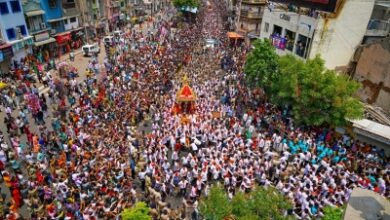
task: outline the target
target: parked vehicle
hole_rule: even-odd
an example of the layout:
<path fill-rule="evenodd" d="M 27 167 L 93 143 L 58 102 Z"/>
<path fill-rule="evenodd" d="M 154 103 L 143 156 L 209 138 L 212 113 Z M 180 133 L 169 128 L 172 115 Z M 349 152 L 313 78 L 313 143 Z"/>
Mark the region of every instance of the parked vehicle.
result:
<path fill-rule="evenodd" d="M 105 46 L 109 46 L 113 45 L 114 41 L 114 37 L 110 35 L 109 36 L 105 36 L 103 39 L 104 44 Z"/>
<path fill-rule="evenodd" d="M 94 44 L 85 45 L 82 47 L 83 55 L 86 56 L 92 56 L 96 54 L 100 53 L 100 46 L 99 48 L 98 44 L 94 43 Z"/>
<path fill-rule="evenodd" d="M 118 38 L 122 37 L 123 33 L 121 30 L 117 30 L 113 32 L 113 35 L 117 38 Z"/>

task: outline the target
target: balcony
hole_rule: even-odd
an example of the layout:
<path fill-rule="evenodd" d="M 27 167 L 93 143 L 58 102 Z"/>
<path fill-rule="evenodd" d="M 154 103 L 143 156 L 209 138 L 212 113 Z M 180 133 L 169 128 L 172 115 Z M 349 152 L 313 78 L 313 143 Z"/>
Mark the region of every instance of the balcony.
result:
<path fill-rule="evenodd" d="M 262 17 L 262 13 L 258 12 L 252 12 L 245 10 L 241 10 L 240 16 L 243 18 L 255 20 L 260 20 Z"/>
<path fill-rule="evenodd" d="M 120 7 L 120 2 L 118 1 L 111 1 L 109 7 L 111 8 L 115 8 Z"/>
<path fill-rule="evenodd" d="M 266 5 L 267 3 L 267 1 L 265 0 L 242 0 L 242 4 L 255 5 Z"/>
<path fill-rule="evenodd" d="M 76 3 L 74 2 L 63 2 L 63 9 L 71 9 L 76 8 Z"/>
<path fill-rule="evenodd" d="M 375 36 L 380 37 L 384 37 L 388 35 L 390 30 L 390 20 L 388 21 L 385 20 L 371 19 L 369 22 L 366 32 L 366 36 L 370 36 L 374 37 Z"/>
<path fill-rule="evenodd" d="M 63 16 L 66 17 L 72 17 L 79 16 L 80 14 L 80 12 L 78 8 L 69 8 L 67 9 L 63 8 Z"/>

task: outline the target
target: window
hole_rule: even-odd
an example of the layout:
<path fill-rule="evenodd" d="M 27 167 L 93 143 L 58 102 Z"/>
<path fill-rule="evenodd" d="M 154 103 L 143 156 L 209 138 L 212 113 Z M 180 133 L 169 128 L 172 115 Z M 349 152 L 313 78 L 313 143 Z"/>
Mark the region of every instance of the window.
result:
<path fill-rule="evenodd" d="M 282 33 L 282 27 L 278 26 L 279 25 L 274 25 L 273 34 L 278 34 L 280 36 Z"/>
<path fill-rule="evenodd" d="M 296 34 L 296 33 L 287 29 L 285 29 L 285 37 L 287 41 L 286 49 L 290 51 L 293 51 L 294 45 Z"/>
<path fill-rule="evenodd" d="M 56 8 L 57 6 L 57 2 L 56 1 L 58 0 L 48 0 L 49 7 L 52 8 Z"/>
<path fill-rule="evenodd" d="M 0 11 L 1 15 L 4 15 L 9 13 L 8 6 L 6 2 L 0 2 Z"/>
<path fill-rule="evenodd" d="M 21 11 L 21 9 L 20 5 L 18 1 L 10 1 L 11 8 L 13 13 L 17 13 Z"/>
<path fill-rule="evenodd" d="M 18 26 L 20 30 L 20 32 L 22 36 L 26 36 L 27 34 L 26 28 L 25 25 L 20 25 L 22 26 Z"/>
<path fill-rule="evenodd" d="M 65 19 L 64 22 L 65 25 L 68 25 L 69 21 L 68 23 L 68 19 Z"/>
<path fill-rule="evenodd" d="M 70 23 L 72 23 L 76 22 L 76 17 L 72 17 L 71 19 L 70 17 Z"/>
<path fill-rule="evenodd" d="M 266 22 L 264 26 L 264 31 L 267 32 L 268 32 L 269 28 L 269 23 Z"/>
<path fill-rule="evenodd" d="M 14 40 L 16 38 L 15 29 L 14 28 L 10 28 L 6 30 L 7 36 L 9 41 L 10 40 Z"/>

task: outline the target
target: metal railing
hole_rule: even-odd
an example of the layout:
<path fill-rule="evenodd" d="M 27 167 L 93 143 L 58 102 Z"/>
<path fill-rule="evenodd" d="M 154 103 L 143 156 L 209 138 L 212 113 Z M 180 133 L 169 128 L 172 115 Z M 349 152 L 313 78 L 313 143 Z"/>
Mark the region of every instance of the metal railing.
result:
<path fill-rule="evenodd" d="M 261 19 L 262 17 L 262 13 L 258 12 L 252 12 L 245 10 L 241 10 L 240 16 L 252 19 Z"/>
<path fill-rule="evenodd" d="M 385 35 L 384 36 L 388 34 L 390 30 L 390 20 L 386 21 L 387 20 L 371 19 L 367 27 L 366 35 L 376 36 L 383 35 Z"/>
<path fill-rule="evenodd" d="M 263 5 L 267 4 L 267 1 L 265 0 L 242 0 L 242 3 L 253 4 L 265 4 Z"/>
<path fill-rule="evenodd" d="M 389 30 L 389 21 L 383 20 L 373 19 L 372 18 L 369 22 L 367 29 L 368 30 Z"/>

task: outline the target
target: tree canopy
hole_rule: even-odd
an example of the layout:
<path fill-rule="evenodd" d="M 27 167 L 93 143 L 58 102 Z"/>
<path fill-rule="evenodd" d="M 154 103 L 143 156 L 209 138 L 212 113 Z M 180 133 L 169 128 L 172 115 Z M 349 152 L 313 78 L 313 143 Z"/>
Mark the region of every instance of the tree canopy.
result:
<path fill-rule="evenodd" d="M 174 0 L 173 3 L 173 4 L 176 8 L 189 7 L 193 7 L 191 8 L 198 7 L 199 7 L 200 4 L 198 0 Z"/>
<path fill-rule="evenodd" d="M 348 77 L 342 74 L 338 74 L 334 71 L 326 69 L 324 65 L 324 61 L 318 56 L 311 60 L 304 62 L 291 55 L 279 57 L 278 70 L 278 74 L 275 80 L 272 84 L 272 90 L 271 99 L 280 106 L 286 105 L 290 105 L 296 122 L 316 126 L 324 125 L 341 126 L 345 124 L 347 119 L 354 119 L 361 118 L 363 114 L 363 106 L 358 99 L 353 96 L 360 86 L 358 82 L 348 79 Z"/>
<path fill-rule="evenodd" d="M 346 207 L 341 207 L 337 208 L 337 207 L 326 206 L 324 209 L 324 217 L 321 219 L 326 220 L 339 220 L 343 219 L 344 208 Z"/>
<path fill-rule="evenodd" d="M 257 187 L 250 193 L 237 192 L 230 201 L 223 188 L 219 185 L 213 185 L 208 196 L 206 197 L 202 197 L 200 201 L 200 212 L 203 218 L 210 220 L 228 219 L 232 216 L 232 219 L 243 220 L 271 219 L 289 219 L 289 217 L 284 215 L 286 210 L 292 207 L 290 202 L 278 192 L 272 188 Z"/>
<path fill-rule="evenodd" d="M 146 203 L 142 202 L 137 202 L 132 208 L 128 209 L 124 209 L 124 210 L 121 214 L 122 219 L 125 220 L 136 220 L 134 219 L 141 220 L 152 220 L 151 216 L 149 214 L 149 208 Z"/>
<path fill-rule="evenodd" d="M 256 86 L 264 88 L 267 91 L 269 91 L 271 83 L 275 80 L 278 63 L 278 56 L 276 53 L 274 48 L 271 43 L 267 38 L 262 40 L 257 40 L 253 43 L 254 49 L 248 54 L 244 68 L 246 76 L 247 81 L 250 86 Z"/>
<path fill-rule="evenodd" d="M 364 109 L 363 106 L 358 99 L 354 97 L 355 92 L 359 89 L 360 84 L 344 75 L 325 68 L 324 61 L 318 56 L 311 60 L 304 61 L 299 59 L 292 55 L 278 57 L 272 45 L 267 40 L 254 42 L 255 49 L 248 56 L 245 67 L 245 72 L 247 80 L 250 84 L 263 88 L 273 103 L 281 107 L 290 106 L 294 118 L 297 123 L 313 126 L 327 125 L 334 126 L 341 126 L 345 124 L 348 119 L 358 119 L 362 117 Z"/>

